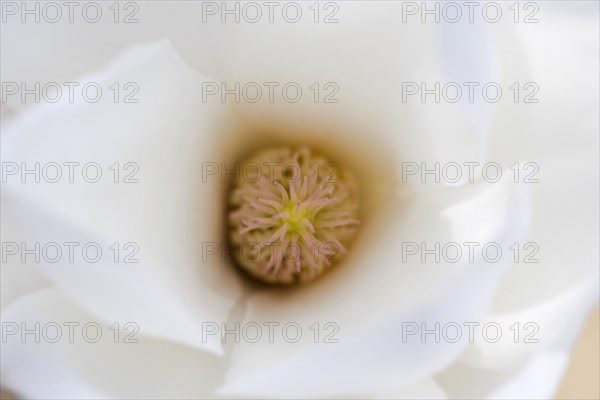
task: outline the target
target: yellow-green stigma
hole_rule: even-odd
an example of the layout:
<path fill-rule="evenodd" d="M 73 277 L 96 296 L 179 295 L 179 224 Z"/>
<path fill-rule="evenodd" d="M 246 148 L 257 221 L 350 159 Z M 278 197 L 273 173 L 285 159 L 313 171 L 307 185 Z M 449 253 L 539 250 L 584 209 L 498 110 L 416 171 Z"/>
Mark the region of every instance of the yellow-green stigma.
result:
<path fill-rule="evenodd" d="M 357 218 L 358 206 L 358 186 L 353 176 L 322 157 L 316 156 L 306 147 L 295 150 L 287 146 L 262 151 L 243 163 L 230 196 L 231 210 L 229 214 L 230 233 L 229 238 L 234 248 L 234 253 L 239 266 L 256 278 L 269 283 L 286 284 L 312 281 L 335 263 L 339 262 L 348 252 L 347 248 L 356 233 L 359 222 Z"/>

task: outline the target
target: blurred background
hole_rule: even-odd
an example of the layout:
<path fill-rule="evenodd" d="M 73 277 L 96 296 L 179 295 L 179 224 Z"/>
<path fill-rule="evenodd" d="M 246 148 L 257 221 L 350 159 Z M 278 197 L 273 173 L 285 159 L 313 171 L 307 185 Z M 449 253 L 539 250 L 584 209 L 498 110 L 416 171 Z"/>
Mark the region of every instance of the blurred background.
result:
<path fill-rule="evenodd" d="M 590 315 L 578 343 L 573 352 L 571 362 L 556 397 L 558 399 L 600 399 L 600 307 L 597 307 Z"/>

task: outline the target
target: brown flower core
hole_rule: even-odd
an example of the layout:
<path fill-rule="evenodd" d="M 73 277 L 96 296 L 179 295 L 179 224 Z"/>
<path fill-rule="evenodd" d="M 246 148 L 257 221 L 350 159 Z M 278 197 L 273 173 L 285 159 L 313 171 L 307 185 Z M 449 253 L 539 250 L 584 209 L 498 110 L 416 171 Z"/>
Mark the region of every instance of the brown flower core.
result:
<path fill-rule="evenodd" d="M 277 284 L 305 283 L 313 280 L 344 258 L 348 252 L 348 247 L 358 230 L 358 184 L 352 175 L 334 163 L 314 154 L 306 146 L 296 150 L 289 147 L 278 147 L 259 152 L 242 164 L 230 195 L 229 236 L 239 266 L 261 281 Z"/>

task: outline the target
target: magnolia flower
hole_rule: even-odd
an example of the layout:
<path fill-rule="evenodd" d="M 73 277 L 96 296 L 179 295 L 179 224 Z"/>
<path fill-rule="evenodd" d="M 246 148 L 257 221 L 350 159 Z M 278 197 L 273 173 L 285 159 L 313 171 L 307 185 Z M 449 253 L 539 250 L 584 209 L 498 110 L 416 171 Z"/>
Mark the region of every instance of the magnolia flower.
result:
<path fill-rule="evenodd" d="M 338 24 L 316 23 L 306 3 L 301 21 L 221 23 L 217 3 L 144 4 L 138 4 L 137 25 L 116 24 L 111 17 L 97 23 L 25 23 L 8 20 L 2 27 L 2 74 L 3 86 L 2 121 L 2 386 L 22 398 L 386 397 L 409 398 L 545 398 L 553 395 L 587 311 L 598 301 L 598 182 L 598 87 L 597 4 L 544 4 L 540 24 L 517 24 L 509 17 L 497 23 L 424 24 L 399 2 L 333 4 Z M 289 288 L 258 285 L 236 267 L 222 245 L 227 233 L 227 175 L 244 156 L 274 145 L 313 147 L 355 173 L 361 195 L 360 224 L 344 261 L 309 284 Z M 435 101 L 407 95 L 421 89 L 421 82 L 461 82 L 494 82 L 504 90 L 504 101 Z M 496 179 L 483 179 L 478 166 L 474 179 L 421 179 L 424 165 L 480 165 L 496 163 L 503 173 Z M 64 93 L 55 103 L 12 94 L 22 84 L 60 82 Z M 104 91 L 97 103 L 84 96 L 68 97 L 65 82 L 93 82 Z M 513 102 L 515 81 L 522 97 L 525 83 L 534 82 L 539 89 L 538 103 Z M 230 91 L 252 81 L 263 89 L 263 97 L 254 103 Z M 281 90 L 288 83 L 304 92 L 296 103 Z M 440 256 L 435 247 L 464 251 L 462 257 Z M 498 259 L 480 250 L 487 243 L 504 252 Z M 538 183 L 522 181 L 536 167 Z M 319 22 L 330 9 L 320 8 Z M 538 263 L 523 263 L 525 255 Z"/>

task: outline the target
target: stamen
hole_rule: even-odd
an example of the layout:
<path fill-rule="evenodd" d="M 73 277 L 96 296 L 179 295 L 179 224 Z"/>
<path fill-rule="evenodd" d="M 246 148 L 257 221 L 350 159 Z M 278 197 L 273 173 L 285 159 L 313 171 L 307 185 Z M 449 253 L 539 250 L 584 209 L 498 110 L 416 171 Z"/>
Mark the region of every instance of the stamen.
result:
<path fill-rule="evenodd" d="M 228 216 L 230 227 L 230 239 L 236 250 L 234 254 L 239 265 L 255 277 L 268 283 L 289 284 L 297 282 L 305 283 L 315 279 L 349 253 L 348 247 L 358 230 L 358 217 L 357 185 L 352 175 L 338 167 L 339 174 L 335 176 L 335 182 L 331 182 L 331 175 L 325 172 L 332 163 L 322 157 L 314 155 L 306 147 L 294 152 L 289 148 L 276 148 L 261 152 L 246 162 L 264 166 L 260 179 L 250 182 L 239 176 L 230 198 L 231 211 Z M 294 176 L 288 176 L 285 168 L 294 165 Z M 251 251 L 244 251 L 244 246 L 254 245 Z"/>

